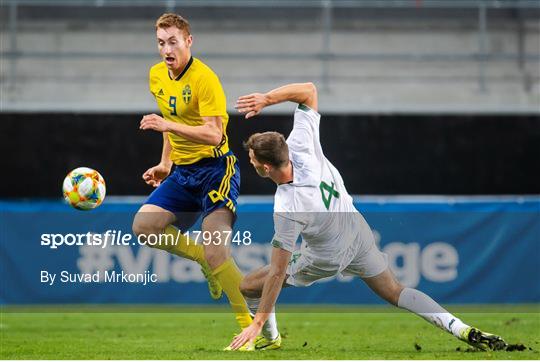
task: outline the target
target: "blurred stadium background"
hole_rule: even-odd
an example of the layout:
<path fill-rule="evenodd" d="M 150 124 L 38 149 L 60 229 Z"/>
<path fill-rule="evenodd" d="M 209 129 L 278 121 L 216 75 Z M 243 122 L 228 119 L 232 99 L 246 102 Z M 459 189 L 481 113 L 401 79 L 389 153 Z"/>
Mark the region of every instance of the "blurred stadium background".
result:
<path fill-rule="evenodd" d="M 261 233 L 271 238 L 270 211 L 274 186 L 254 173 L 240 144 L 253 132 L 263 130 L 290 131 L 294 105 L 275 106 L 255 120 L 245 121 L 232 109 L 237 96 L 255 91 L 265 91 L 288 82 L 313 81 L 319 88 L 322 143 L 328 158 L 335 164 L 369 222 L 402 282 L 425 290 L 444 303 L 539 303 L 540 205 L 540 5 L 536 0 L 327 0 L 239 1 L 2 0 L 0 8 L 1 82 L 0 142 L 2 179 L 1 303 L 174 302 L 209 303 L 201 274 L 187 263 L 150 249 L 112 250 L 94 266 L 87 247 L 52 250 L 39 246 L 39 233 L 68 231 L 79 230 L 130 229 L 131 216 L 143 199 L 152 190 L 141 181 L 141 173 L 159 161 L 162 135 L 137 130 L 141 115 L 158 110 L 146 84 L 149 67 L 159 61 L 152 24 L 164 12 L 178 12 L 190 21 L 194 37 L 193 54 L 211 66 L 220 77 L 226 93 L 231 118 L 228 131 L 232 148 L 239 158 L 242 172 L 241 211 L 252 214 L 238 220 L 242 228 L 262 228 Z M 161 274 L 160 284 L 152 286 L 125 285 L 63 286 L 48 287 L 38 282 L 42 268 L 87 272 L 106 269 L 152 270 Z M 68 171 L 81 165 L 98 169 L 106 179 L 109 197 L 101 208 L 83 217 L 60 203 L 61 182 Z M 344 279 L 316 286 L 308 291 L 286 291 L 284 302 L 373 303 L 377 301 L 363 286 L 354 291 Z M 236 250 L 239 265 L 246 271 L 267 262 L 268 239 L 261 238 L 250 248 Z M 22 244 L 31 254 L 19 254 Z"/>

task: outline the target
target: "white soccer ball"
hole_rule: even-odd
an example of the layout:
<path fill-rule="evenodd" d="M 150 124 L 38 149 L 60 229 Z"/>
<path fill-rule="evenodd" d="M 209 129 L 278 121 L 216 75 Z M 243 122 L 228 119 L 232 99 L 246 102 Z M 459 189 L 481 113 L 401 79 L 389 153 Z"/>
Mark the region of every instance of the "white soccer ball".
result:
<path fill-rule="evenodd" d="M 106 194 L 106 187 L 104 179 L 98 171 L 85 167 L 79 167 L 68 173 L 63 183 L 63 193 L 65 201 L 74 208 L 81 210 L 90 210 L 95 208 L 103 202 Z"/>

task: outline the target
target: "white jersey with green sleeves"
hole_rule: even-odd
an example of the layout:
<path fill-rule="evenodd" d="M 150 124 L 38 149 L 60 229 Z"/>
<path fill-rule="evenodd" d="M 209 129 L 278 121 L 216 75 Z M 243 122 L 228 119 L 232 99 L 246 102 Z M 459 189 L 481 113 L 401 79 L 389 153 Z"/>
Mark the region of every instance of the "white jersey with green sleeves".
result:
<path fill-rule="evenodd" d="M 342 253 L 351 252 L 351 248 L 356 249 L 360 245 L 353 245 L 360 229 L 358 221 L 363 218 L 354 207 L 352 198 L 347 191 L 340 173 L 324 155 L 320 142 L 319 132 L 320 114 L 304 105 L 298 105 L 294 115 L 294 127 L 287 140 L 289 153 L 293 168 L 293 183 L 279 185 L 275 194 L 274 207 L 274 218 L 275 232 L 272 243 L 274 246 L 293 252 L 298 236 L 302 237 L 302 249 L 309 249 L 309 253 L 313 258 L 321 260 L 328 259 L 339 260 Z"/>

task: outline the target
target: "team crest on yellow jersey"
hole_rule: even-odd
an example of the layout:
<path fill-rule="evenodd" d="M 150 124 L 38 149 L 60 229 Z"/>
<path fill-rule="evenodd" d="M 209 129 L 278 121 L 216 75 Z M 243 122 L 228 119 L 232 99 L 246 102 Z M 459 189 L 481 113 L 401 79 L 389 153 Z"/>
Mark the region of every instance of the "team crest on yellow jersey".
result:
<path fill-rule="evenodd" d="M 188 103 L 192 100 L 191 99 L 192 94 L 190 85 L 189 84 L 185 86 L 182 92 L 182 96 L 185 103 L 186 104 L 190 104 Z"/>

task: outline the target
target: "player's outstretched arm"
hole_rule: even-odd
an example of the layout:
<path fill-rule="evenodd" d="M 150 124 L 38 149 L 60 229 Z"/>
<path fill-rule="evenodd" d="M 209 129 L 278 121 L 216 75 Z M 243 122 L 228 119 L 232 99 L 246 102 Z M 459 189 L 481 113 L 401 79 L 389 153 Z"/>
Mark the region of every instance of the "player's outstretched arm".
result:
<path fill-rule="evenodd" d="M 264 324 L 268 318 L 277 300 L 286 277 L 286 270 L 292 254 L 290 252 L 280 248 L 273 248 L 271 259 L 270 270 L 265 280 L 259 306 L 252 324 L 246 328 L 239 334 L 233 338 L 230 346 L 234 351 L 249 342 L 253 342 L 260 333 Z"/>
<path fill-rule="evenodd" d="M 288 84 L 270 91 L 264 94 L 260 93 L 254 93 L 242 96 L 238 98 L 235 108 L 242 114 L 245 114 L 245 118 L 247 119 L 259 114 L 263 108 L 272 105 L 289 101 L 301 104 L 304 104 L 317 112 L 318 106 L 317 91 L 316 87 L 313 83 L 309 82 L 307 83 L 296 83 Z"/>

